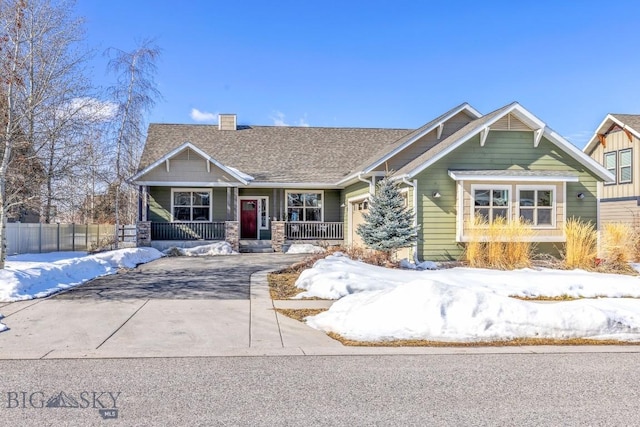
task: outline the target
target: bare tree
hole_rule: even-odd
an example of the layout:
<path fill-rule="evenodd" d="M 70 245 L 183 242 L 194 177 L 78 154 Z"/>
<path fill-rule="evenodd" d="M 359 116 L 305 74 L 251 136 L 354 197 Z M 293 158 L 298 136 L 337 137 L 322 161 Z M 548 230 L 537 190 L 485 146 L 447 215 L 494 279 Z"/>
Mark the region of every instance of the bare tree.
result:
<path fill-rule="evenodd" d="M 160 50 L 151 40 L 145 40 L 137 48 L 129 52 L 113 48 L 105 52 L 109 58 L 109 70 L 115 74 L 117 78 L 116 84 L 109 89 L 112 99 L 118 106 L 114 143 L 115 147 L 115 168 L 116 174 L 114 186 L 115 223 L 117 228 L 122 218 L 128 222 L 134 222 L 137 203 L 137 194 L 134 188 L 127 184 L 126 179 L 133 174 L 138 164 L 142 149 L 146 127 L 145 114 L 151 110 L 160 94 L 156 86 L 154 78 L 157 71 L 156 64 L 160 54 Z M 122 194 L 126 202 L 125 211 L 121 213 Z"/>
<path fill-rule="evenodd" d="M 16 92 L 23 83 L 20 77 L 19 72 L 21 66 L 20 47 L 20 38 L 23 22 L 24 10 L 26 6 L 24 0 L 17 1 L 1 1 L 0 8 L 2 29 L 0 51 L 0 64 L 2 76 L 2 85 L 0 89 L 0 93 L 4 102 L 1 105 L 3 112 L 3 125 L 2 140 L 0 144 L 0 225 L 0 268 L 4 270 L 6 257 L 6 225 L 7 221 L 6 190 L 8 165 L 15 142 L 15 137 L 19 129 L 19 124 L 15 114 Z"/>
<path fill-rule="evenodd" d="M 83 35 L 81 19 L 73 17 L 73 0 L 0 0 L 0 82 L 2 134 L 0 144 L 0 220 L 2 224 L 0 262 L 0 268 L 4 268 L 6 240 L 5 228 L 9 213 L 17 220 L 23 219 L 17 214 L 26 209 L 36 213 L 36 218 L 40 217 L 43 196 L 46 200 L 43 216 L 48 222 L 51 203 L 55 198 L 54 191 L 61 181 L 72 181 L 75 165 L 81 160 L 78 147 L 91 124 L 85 100 L 90 99 L 90 87 L 84 67 L 90 53 L 80 48 Z"/>

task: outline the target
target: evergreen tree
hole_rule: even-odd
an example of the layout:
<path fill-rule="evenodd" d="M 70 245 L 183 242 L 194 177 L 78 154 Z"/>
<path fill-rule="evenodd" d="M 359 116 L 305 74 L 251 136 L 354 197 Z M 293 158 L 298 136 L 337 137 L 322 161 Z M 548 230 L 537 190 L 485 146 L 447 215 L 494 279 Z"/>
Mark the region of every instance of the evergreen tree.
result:
<path fill-rule="evenodd" d="M 417 240 L 417 230 L 413 223 L 413 213 L 412 209 L 405 207 L 405 200 L 401 193 L 397 184 L 388 175 L 377 184 L 376 194 L 371 198 L 369 212 L 363 214 L 365 223 L 359 225 L 356 231 L 362 238 L 365 244 L 370 248 L 386 252 L 389 256 L 397 249 L 411 246 Z"/>

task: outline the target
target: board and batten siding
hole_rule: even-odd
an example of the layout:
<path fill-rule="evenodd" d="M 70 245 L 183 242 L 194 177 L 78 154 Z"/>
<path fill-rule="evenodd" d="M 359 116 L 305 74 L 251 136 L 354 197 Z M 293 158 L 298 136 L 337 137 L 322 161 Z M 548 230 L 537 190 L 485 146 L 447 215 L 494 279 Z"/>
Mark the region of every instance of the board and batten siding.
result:
<path fill-rule="evenodd" d="M 376 171 L 394 170 L 398 170 L 402 167 L 415 159 L 438 143 L 454 133 L 469 123 L 473 120 L 466 112 L 460 112 L 445 122 L 442 132 L 441 137 L 437 139 L 437 129 L 433 130 L 422 137 L 378 167 Z"/>
<path fill-rule="evenodd" d="M 484 147 L 480 146 L 480 136 L 474 137 L 423 171 L 418 176 L 418 221 L 420 225 L 418 251 L 424 259 L 440 260 L 445 259 L 458 259 L 462 254 L 464 246 L 456 241 L 457 205 L 456 182 L 448 176 L 448 170 L 541 170 L 570 171 L 578 173 L 579 182 L 566 182 L 566 209 L 568 218 L 575 217 L 595 224 L 597 216 L 597 179 L 582 165 L 544 137 L 535 149 L 533 145 L 533 133 L 529 131 L 490 131 Z M 577 193 L 585 193 L 585 199 L 577 199 Z M 441 194 L 441 198 L 432 198 L 435 191 Z"/>
<path fill-rule="evenodd" d="M 171 222 L 172 217 L 171 208 L 171 189 L 178 190 L 180 187 L 149 187 L 149 220 L 152 222 Z M 226 201 L 227 199 L 226 188 L 209 188 L 201 187 L 204 189 L 211 189 L 213 194 L 212 202 L 213 204 L 212 220 L 215 222 L 226 220 Z"/>
<path fill-rule="evenodd" d="M 223 184 L 230 183 L 236 183 L 237 180 L 212 163 L 207 170 L 207 161 L 197 153 L 190 149 L 185 149 L 169 160 L 169 171 L 165 161 L 142 176 L 139 180 L 142 181 L 165 182 L 186 182 L 219 183 Z"/>

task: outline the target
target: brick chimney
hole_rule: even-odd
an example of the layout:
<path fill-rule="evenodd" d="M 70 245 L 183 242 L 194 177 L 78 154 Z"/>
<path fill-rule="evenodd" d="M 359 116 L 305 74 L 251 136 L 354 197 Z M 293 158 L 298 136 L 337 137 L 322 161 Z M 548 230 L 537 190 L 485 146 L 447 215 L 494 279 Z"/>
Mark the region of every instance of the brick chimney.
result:
<path fill-rule="evenodd" d="M 237 118 L 236 114 L 219 114 L 219 130 L 233 130 L 233 131 L 237 130 Z"/>

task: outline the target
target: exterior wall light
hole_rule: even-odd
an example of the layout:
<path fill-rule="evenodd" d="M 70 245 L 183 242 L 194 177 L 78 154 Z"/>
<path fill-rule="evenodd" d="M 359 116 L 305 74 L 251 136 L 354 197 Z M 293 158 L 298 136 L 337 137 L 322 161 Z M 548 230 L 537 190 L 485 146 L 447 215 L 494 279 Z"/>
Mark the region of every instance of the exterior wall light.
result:
<path fill-rule="evenodd" d="M 441 196 L 441 195 L 438 191 L 434 191 L 432 195 L 434 199 L 435 198 L 440 198 Z"/>
<path fill-rule="evenodd" d="M 579 199 L 583 199 L 585 198 L 585 194 L 581 192 L 577 194 L 577 198 Z"/>

